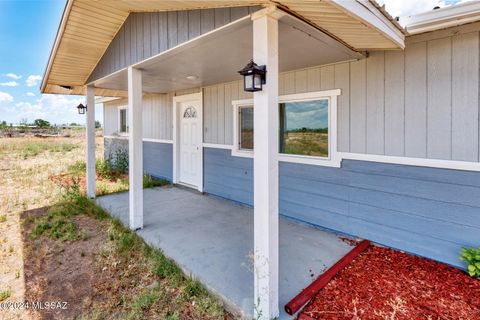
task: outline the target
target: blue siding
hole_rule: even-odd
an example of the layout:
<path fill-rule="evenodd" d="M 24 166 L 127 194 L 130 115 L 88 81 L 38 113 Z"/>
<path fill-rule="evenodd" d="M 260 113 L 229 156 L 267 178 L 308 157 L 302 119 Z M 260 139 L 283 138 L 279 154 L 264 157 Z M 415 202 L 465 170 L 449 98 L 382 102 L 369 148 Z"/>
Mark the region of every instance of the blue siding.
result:
<path fill-rule="evenodd" d="M 341 168 L 335 168 L 287 163 L 280 163 L 280 213 L 288 217 L 355 236 L 368 239 L 378 243 L 464 268 L 464 264 L 458 260 L 459 252 L 462 246 L 480 246 L 480 173 L 443 169 L 438 169 L 358 161 L 344 160 Z M 253 201 L 253 163 L 251 159 L 232 157 L 229 150 L 213 149 L 204 149 L 205 191 L 229 199 L 251 205 Z"/>
<path fill-rule="evenodd" d="M 210 148 L 204 148 L 204 191 L 208 193 L 248 205 L 253 205 L 253 160 L 249 158 L 232 157 L 230 150 Z"/>
<path fill-rule="evenodd" d="M 173 148 L 172 144 L 161 143 L 153 142 L 143 142 L 143 159 L 144 171 L 153 177 L 166 179 L 172 182 L 173 168 Z"/>

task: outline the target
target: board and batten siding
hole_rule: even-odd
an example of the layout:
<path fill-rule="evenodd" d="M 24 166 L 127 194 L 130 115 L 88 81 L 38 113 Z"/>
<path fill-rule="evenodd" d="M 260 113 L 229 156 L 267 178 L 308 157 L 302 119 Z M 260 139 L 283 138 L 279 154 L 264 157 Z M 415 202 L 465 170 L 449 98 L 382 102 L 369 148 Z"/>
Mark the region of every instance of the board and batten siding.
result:
<path fill-rule="evenodd" d="M 453 265 L 462 268 L 466 267 L 458 258 L 461 246 L 478 246 L 480 230 L 479 216 L 480 208 L 480 173 L 443 169 L 428 168 L 350 160 L 343 160 L 341 168 L 334 168 L 281 162 L 279 168 L 279 212 L 284 216 L 343 233 L 368 239 L 375 242 Z M 229 150 L 210 148 L 204 148 L 204 191 L 208 193 L 248 205 L 253 205 L 253 159 L 232 156 Z"/>
<path fill-rule="evenodd" d="M 261 7 L 242 7 L 207 9 L 160 12 L 130 13 L 93 71 L 87 82 L 91 82 L 106 76 L 114 72 L 165 51 L 178 45 L 257 11 Z"/>
<path fill-rule="evenodd" d="M 387 51 L 371 52 L 368 58 L 357 61 L 317 67 L 282 73 L 279 80 L 280 95 L 341 88 L 342 93 L 338 98 L 338 151 L 368 154 L 479 162 L 479 32 L 475 31 L 433 39 L 407 43 L 405 51 Z M 232 100 L 252 97 L 242 91 L 242 81 L 204 87 L 204 139 L 205 143 L 232 144 Z"/>
<path fill-rule="evenodd" d="M 174 94 L 147 94 L 143 96 L 142 104 L 143 108 L 143 138 L 149 139 L 172 140 L 172 122 L 173 98 Z M 118 108 L 121 107 L 127 106 L 128 103 L 126 99 L 123 99 L 110 102 L 104 104 L 104 135 L 107 136 L 115 135 L 119 131 L 118 114 Z"/>

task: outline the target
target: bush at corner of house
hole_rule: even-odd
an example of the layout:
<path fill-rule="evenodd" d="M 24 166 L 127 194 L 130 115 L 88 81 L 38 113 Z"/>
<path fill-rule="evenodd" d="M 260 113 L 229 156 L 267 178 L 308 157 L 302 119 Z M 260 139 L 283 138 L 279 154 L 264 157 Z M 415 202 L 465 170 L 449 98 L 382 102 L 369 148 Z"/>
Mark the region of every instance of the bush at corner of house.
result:
<path fill-rule="evenodd" d="M 117 149 L 115 153 L 115 160 L 114 158 L 115 167 L 118 171 L 123 172 L 127 172 L 128 170 L 129 157 L 128 156 L 128 151 L 124 149 Z"/>
<path fill-rule="evenodd" d="M 478 248 L 471 247 L 469 248 L 462 248 L 460 259 L 461 260 L 467 263 L 467 271 L 468 273 L 471 277 L 480 278 L 480 247 Z"/>

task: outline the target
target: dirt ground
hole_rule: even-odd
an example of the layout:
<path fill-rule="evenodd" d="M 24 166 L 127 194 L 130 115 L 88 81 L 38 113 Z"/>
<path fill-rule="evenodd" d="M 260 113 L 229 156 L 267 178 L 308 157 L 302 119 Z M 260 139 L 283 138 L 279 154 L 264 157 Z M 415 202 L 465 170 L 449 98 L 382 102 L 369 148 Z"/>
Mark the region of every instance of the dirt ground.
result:
<path fill-rule="evenodd" d="M 78 132 L 68 137 L 61 137 L 40 138 L 36 137 L 4 138 L 0 139 L 0 298 L 4 301 L 25 301 L 25 279 L 23 265 L 24 257 L 20 219 L 20 214 L 24 211 L 49 205 L 59 196 L 60 189 L 48 179 L 49 175 L 62 173 L 72 164 L 83 159 L 84 150 L 83 137 L 83 132 Z M 9 308 L 0 310 L 0 319 L 29 319 L 31 315 L 23 310 Z M 98 154 L 102 155 L 103 145 L 100 136 L 97 141 Z M 51 148 L 46 151 L 42 148 Z M 57 148 L 53 151 L 52 146 Z"/>
<path fill-rule="evenodd" d="M 66 303 L 64 308 L 50 310 L 46 309 L 40 312 L 32 311 L 34 318 L 45 319 L 71 319 L 82 313 L 83 307 L 94 294 L 94 285 L 112 280 L 106 273 L 97 272 L 96 260 L 95 256 L 98 252 L 98 248 L 103 246 L 107 237 L 105 225 L 97 220 L 86 216 L 78 216 L 73 218 L 77 227 L 88 234 L 88 238 L 81 241 L 75 241 L 67 244 L 43 237 L 35 239 L 31 239 L 31 231 L 34 226 L 32 218 L 46 215 L 45 207 L 24 212 L 21 217 L 24 222 L 22 233 L 24 244 L 24 271 L 26 287 L 25 301 L 50 301 Z"/>
<path fill-rule="evenodd" d="M 82 132 L 76 136 L 40 138 L 30 137 L 0 139 L 0 320 L 21 319 L 144 319 L 195 320 L 199 319 L 216 320 L 232 318 L 218 301 L 196 280 L 183 274 L 178 266 L 159 251 L 148 246 L 135 234 L 110 217 L 82 194 L 82 173 L 84 176 L 84 138 Z M 97 172 L 100 176 L 97 182 L 97 194 L 128 190 L 128 182 L 102 166 L 105 162 L 97 161 Z M 164 182 L 144 178 L 144 187 L 162 186 Z M 103 151 L 102 139 L 100 135 L 97 139 L 97 160 L 101 160 Z M 71 177 L 74 185 L 67 183 Z M 102 177 L 101 172 L 109 177 Z"/>

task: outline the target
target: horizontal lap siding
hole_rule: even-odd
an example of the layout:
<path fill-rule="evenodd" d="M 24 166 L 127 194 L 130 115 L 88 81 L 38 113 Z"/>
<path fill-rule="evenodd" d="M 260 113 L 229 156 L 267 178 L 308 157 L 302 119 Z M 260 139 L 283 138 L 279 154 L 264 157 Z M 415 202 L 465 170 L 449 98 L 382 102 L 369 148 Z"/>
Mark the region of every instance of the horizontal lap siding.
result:
<path fill-rule="evenodd" d="M 344 160 L 341 168 L 333 168 L 280 162 L 280 214 L 309 223 L 344 233 L 372 240 L 378 243 L 424 256 L 460 267 L 464 265 L 457 259 L 461 246 L 478 246 L 480 239 L 480 173 L 440 169 L 436 169 L 358 161 Z M 253 163 L 251 158 L 231 157 L 231 150 L 204 148 L 204 188 L 205 192 L 249 205 L 253 203 Z"/>
<path fill-rule="evenodd" d="M 240 7 L 236 8 L 229 8 L 158 12 L 131 13 L 117 33 L 109 46 L 90 76 L 88 82 L 93 81 L 108 75 L 116 71 L 160 53 L 214 29 L 222 26 L 256 11 L 260 7 Z"/>
<path fill-rule="evenodd" d="M 171 144 L 151 142 L 143 142 L 143 157 L 144 171 L 153 177 L 166 179 L 172 182 L 173 168 L 173 145 Z"/>
<path fill-rule="evenodd" d="M 475 173 L 442 169 L 435 169 L 357 161 L 344 160 L 340 169 L 296 164 L 280 163 L 280 212 L 287 216 L 334 230 L 368 239 L 373 241 L 461 267 L 464 265 L 457 259 L 461 246 L 478 246 L 480 239 L 480 199 L 480 173 Z"/>
<path fill-rule="evenodd" d="M 232 157 L 229 150 L 210 148 L 204 148 L 204 191 L 208 193 L 248 205 L 253 205 L 253 162 L 251 158 Z"/>

